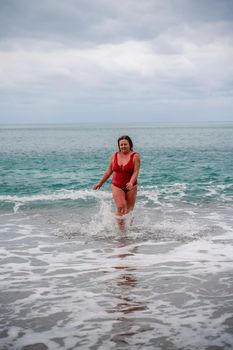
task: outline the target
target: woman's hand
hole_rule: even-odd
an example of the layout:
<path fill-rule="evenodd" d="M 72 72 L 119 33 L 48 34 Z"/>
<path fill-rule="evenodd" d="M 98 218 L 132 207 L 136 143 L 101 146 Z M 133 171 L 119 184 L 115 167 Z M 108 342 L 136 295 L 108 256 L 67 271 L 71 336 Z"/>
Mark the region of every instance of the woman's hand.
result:
<path fill-rule="evenodd" d="M 102 184 L 98 183 L 92 188 L 95 190 L 96 190 L 100 189 L 101 185 Z"/>
<path fill-rule="evenodd" d="M 133 184 L 130 182 L 129 181 L 126 185 L 126 189 L 130 191 L 131 190 L 133 189 Z"/>

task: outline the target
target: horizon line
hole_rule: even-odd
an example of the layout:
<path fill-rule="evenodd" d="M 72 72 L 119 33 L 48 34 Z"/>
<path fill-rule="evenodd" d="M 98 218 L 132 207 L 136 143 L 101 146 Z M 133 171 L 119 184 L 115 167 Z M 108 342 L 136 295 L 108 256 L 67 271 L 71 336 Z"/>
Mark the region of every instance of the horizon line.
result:
<path fill-rule="evenodd" d="M 100 124 L 107 124 L 116 125 L 125 124 L 129 125 L 134 124 L 181 124 L 202 123 L 233 123 L 233 120 L 221 120 L 223 121 L 217 120 L 200 120 L 196 121 L 194 120 L 190 120 L 188 121 L 138 121 L 132 122 L 124 121 L 120 122 L 102 121 L 94 121 L 66 122 L 34 122 L 36 123 L 30 122 L 0 122 L 0 126 L 3 125 L 78 125 L 83 124 L 81 125 Z"/>

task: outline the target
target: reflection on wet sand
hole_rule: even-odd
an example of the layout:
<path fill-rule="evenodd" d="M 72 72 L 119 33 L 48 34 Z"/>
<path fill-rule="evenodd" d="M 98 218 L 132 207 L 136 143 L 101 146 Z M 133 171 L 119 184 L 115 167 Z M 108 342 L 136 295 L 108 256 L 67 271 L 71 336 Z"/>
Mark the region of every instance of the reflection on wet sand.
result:
<path fill-rule="evenodd" d="M 133 336 L 138 333 L 135 329 L 137 328 L 135 323 L 136 319 L 136 313 L 142 311 L 146 309 L 145 303 L 141 300 L 137 300 L 135 296 L 138 283 L 137 276 L 137 272 L 136 268 L 125 263 L 125 259 L 127 259 L 127 257 L 134 256 L 137 251 L 137 247 L 130 247 L 127 251 L 123 253 L 122 252 L 113 256 L 119 258 L 118 264 L 114 264 L 113 268 L 119 271 L 120 273 L 116 280 L 112 281 L 110 286 L 114 299 L 118 299 L 116 305 L 111 307 L 106 310 L 107 312 L 112 314 L 116 313 L 118 322 L 114 325 L 112 330 L 114 335 L 112 337 L 112 341 L 118 343 L 122 343 L 127 344 L 127 338 Z M 128 246 L 130 242 L 122 239 L 119 248 L 123 248 Z"/>
<path fill-rule="evenodd" d="M 131 293 L 129 292 L 131 291 L 127 288 L 133 288 L 137 286 L 137 280 L 134 274 L 133 273 L 129 273 L 129 271 L 134 271 L 137 269 L 130 268 L 130 269 L 126 266 L 114 266 L 114 268 L 121 270 L 123 270 L 123 272 L 118 278 L 116 282 L 117 287 L 122 287 L 122 293 L 118 288 L 116 297 L 120 300 L 116 305 L 116 306 L 111 308 L 107 310 L 108 313 L 121 312 L 125 314 L 132 313 L 136 311 L 144 310 L 146 308 L 145 307 L 141 301 L 137 301 L 125 294 Z M 126 289 L 124 288 L 127 287 Z"/>

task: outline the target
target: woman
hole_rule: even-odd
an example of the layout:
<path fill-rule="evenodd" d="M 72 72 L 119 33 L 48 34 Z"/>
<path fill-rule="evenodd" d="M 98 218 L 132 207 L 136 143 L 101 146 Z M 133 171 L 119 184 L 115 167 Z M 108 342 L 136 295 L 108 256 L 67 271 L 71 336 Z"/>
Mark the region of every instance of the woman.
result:
<path fill-rule="evenodd" d="M 119 219 L 126 214 L 133 210 L 135 204 L 137 192 L 137 180 L 140 168 L 140 157 L 138 153 L 133 151 L 133 143 L 130 137 L 125 135 L 118 138 L 118 144 L 119 152 L 115 152 L 111 157 L 108 167 L 100 181 L 94 186 L 94 190 L 98 190 L 113 173 L 112 184 L 112 193 L 114 201 L 115 201 L 117 218 Z M 123 224 L 123 220 L 119 220 L 120 228 Z"/>

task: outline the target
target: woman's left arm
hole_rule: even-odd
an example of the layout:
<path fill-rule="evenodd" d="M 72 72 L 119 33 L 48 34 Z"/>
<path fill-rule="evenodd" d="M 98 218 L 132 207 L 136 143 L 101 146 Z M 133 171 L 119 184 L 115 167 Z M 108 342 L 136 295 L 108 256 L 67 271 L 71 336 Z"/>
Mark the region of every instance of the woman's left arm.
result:
<path fill-rule="evenodd" d="M 126 188 L 129 190 L 131 190 L 138 177 L 140 169 L 140 157 L 138 153 L 136 153 L 134 157 L 134 170 L 132 176 L 130 180 L 126 185 Z"/>

